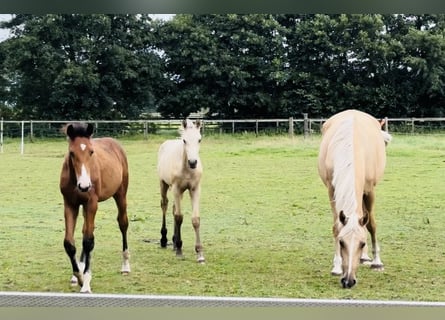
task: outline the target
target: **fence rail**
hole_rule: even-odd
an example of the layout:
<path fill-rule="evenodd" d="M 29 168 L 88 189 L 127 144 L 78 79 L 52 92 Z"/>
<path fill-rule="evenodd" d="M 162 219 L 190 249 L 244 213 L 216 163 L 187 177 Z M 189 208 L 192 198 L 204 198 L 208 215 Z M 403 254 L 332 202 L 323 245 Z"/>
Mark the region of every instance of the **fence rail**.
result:
<path fill-rule="evenodd" d="M 309 118 L 305 113 L 303 118 L 251 119 L 204 119 L 202 129 L 204 134 L 237 134 L 241 133 L 272 134 L 303 135 L 305 138 L 313 134 L 319 134 L 322 124 L 327 120 L 323 118 Z M 148 119 L 146 120 L 94 120 L 88 121 L 95 124 L 95 135 L 120 137 L 131 136 L 141 136 L 146 140 L 150 134 L 169 135 L 175 134 L 182 120 L 178 119 Z M 60 120 L 8 120 L 0 119 L 0 153 L 3 153 L 4 142 L 10 139 L 20 139 L 20 151 L 23 155 L 25 139 L 31 142 L 35 139 L 62 137 L 61 129 L 63 125 L 72 121 Z M 403 134 L 419 134 L 438 133 L 445 134 L 445 118 L 386 118 L 385 131 Z"/>
<path fill-rule="evenodd" d="M 363 300 L 315 299 L 275 298 L 235 297 L 189 296 L 145 295 L 107 294 L 90 294 L 86 295 L 80 294 L 37 292 L 0 292 L 0 307 L 117 307 L 210 307 L 319 307 L 339 307 L 346 308 L 351 307 L 355 308 L 360 307 L 398 307 L 427 307 L 432 308 L 437 307 L 441 308 L 445 307 L 445 303 L 440 302 L 406 301 Z"/>

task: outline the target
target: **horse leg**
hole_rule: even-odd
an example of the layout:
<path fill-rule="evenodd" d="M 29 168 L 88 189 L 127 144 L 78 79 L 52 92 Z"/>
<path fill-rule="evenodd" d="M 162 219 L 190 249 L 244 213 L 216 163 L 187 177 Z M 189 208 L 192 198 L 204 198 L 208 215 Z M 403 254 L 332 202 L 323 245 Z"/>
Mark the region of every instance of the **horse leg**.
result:
<path fill-rule="evenodd" d="M 374 213 L 373 209 L 374 205 L 375 194 L 373 190 L 365 196 L 365 204 L 368 211 L 369 216 L 369 220 L 367 226 L 367 228 L 371 236 L 372 249 L 373 259 L 371 262 L 371 268 L 376 270 L 383 271 L 384 266 L 380 258 L 380 248 L 376 236 L 376 225 Z"/>
<path fill-rule="evenodd" d="M 197 254 L 197 262 L 204 263 L 205 259 L 203 253 L 203 249 L 200 238 L 200 215 L 199 210 L 200 188 L 200 184 L 194 189 L 190 189 L 189 191 L 191 199 L 192 207 L 192 223 L 195 233 L 195 251 Z"/>
<path fill-rule="evenodd" d="M 371 263 L 371 259 L 368 254 L 368 244 L 366 243 L 362 250 L 362 253 L 360 259 L 360 263 L 363 264 L 368 265 Z M 368 197 L 365 193 L 363 196 L 362 205 L 362 207 L 363 215 L 368 217 L 369 220 L 370 214 L 370 210 L 373 209 L 369 207 L 369 202 Z M 370 225 L 367 225 L 367 229 L 368 227 Z"/>
<path fill-rule="evenodd" d="M 168 206 L 168 201 L 167 194 L 169 186 L 168 184 L 161 180 L 160 183 L 161 202 L 160 204 L 162 211 L 162 219 L 161 234 L 161 238 L 160 243 L 162 248 L 166 248 L 168 240 L 167 239 L 166 217 L 166 213 Z"/>
<path fill-rule="evenodd" d="M 176 256 L 179 258 L 183 258 L 182 247 L 181 228 L 183 220 L 183 216 L 181 212 L 181 207 L 180 203 L 182 196 L 182 191 L 177 188 L 178 187 L 173 186 L 174 202 L 173 208 L 174 220 L 174 233 L 173 240 L 174 248 L 176 251 Z"/>
<path fill-rule="evenodd" d="M 80 292 L 83 293 L 91 293 L 91 287 L 90 283 L 92 278 L 91 269 L 91 253 L 94 248 L 94 224 L 95 216 L 97 209 L 97 198 L 95 199 L 90 199 L 86 206 L 84 209 L 84 216 L 83 237 L 82 248 L 85 266 L 83 274 L 83 283 Z"/>
<path fill-rule="evenodd" d="M 128 247 L 127 236 L 127 232 L 129 223 L 128 220 L 127 209 L 126 192 L 122 191 L 115 194 L 114 197 L 118 211 L 118 215 L 117 219 L 119 227 L 122 237 L 122 255 L 123 261 L 122 260 L 121 274 L 125 275 L 129 274 L 131 271 L 129 259 L 130 255 Z"/>
<path fill-rule="evenodd" d="M 65 221 L 65 228 L 64 247 L 72 265 L 73 275 L 70 282 L 73 286 L 78 284 L 82 285 L 83 281 L 82 273 L 81 273 L 77 262 L 75 257 L 76 255 L 76 249 L 74 239 L 74 232 L 78 214 L 79 206 L 75 207 L 72 207 L 65 203 L 64 215 Z"/>
<path fill-rule="evenodd" d="M 339 230 L 337 230 L 337 223 L 338 215 L 336 211 L 335 205 L 334 194 L 334 190 L 333 186 L 329 183 L 328 191 L 329 201 L 330 199 L 331 210 L 333 214 L 333 231 L 334 243 L 335 251 L 333 261 L 333 267 L 331 271 L 331 275 L 338 276 L 338 275 L 342 275 L 342 260 L 340 250 L 340 246 L 338 242 L 337 237 Z"/>

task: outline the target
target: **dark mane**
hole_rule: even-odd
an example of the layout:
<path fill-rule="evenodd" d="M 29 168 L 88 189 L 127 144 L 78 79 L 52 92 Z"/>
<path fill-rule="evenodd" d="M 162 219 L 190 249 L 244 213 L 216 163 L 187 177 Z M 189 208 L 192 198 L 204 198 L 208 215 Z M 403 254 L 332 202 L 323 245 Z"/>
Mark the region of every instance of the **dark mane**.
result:
<path fill-rule="evenodd" d="M 84 137 L 88 138 L 91 137 L 92 133 L 93 133 L 94 129 L 93 125 L 88 123 L 72 122 L 74 123 L 70 123 L 66 124 L 62 129 L 62 132 L 68 136 L 72 140 L 77 137 Z"/>

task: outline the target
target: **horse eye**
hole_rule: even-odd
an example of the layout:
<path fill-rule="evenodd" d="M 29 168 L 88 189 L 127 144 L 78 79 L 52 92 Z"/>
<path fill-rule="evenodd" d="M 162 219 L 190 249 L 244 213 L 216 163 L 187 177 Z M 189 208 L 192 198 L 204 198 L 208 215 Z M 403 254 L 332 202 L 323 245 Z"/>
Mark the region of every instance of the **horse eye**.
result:
<path fill-rule="evenodd" d="M 186 144 L 186 141 L 187 140 L 183 139 L 183 143 Z"/>
<path fill-rule="evenodd" d="M 366 244 L 365 242 L 360 242 L 360 249 L 363 249 Z"/>
<path fill-rule="evenodd" d="M 345 247 L 345 244 L 343 240 L 339 240 L 340 247 L 343 248 Z"/>
<path fill-rule="evenodd" d="M 94 150 L 90 150 L 90 156 L 92 156 L 94 152 Z"/>
<path fill-rule="evenodd" d="M 199 138 L 198 143 L 201 143 L 201 139 L 200 140 Z"/>

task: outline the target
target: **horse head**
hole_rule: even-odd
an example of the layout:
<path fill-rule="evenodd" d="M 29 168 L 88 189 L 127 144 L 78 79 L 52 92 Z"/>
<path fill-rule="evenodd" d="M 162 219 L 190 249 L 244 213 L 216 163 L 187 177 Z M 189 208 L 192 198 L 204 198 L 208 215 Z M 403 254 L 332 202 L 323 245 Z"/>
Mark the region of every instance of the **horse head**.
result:
<path fill-rule="evenodd" d="M 201 125 L 200 121 L 196 121 L 194 124 L 190 119 L 185 119 L 182 124 L 181 131 L 181 137 L 183 141 L 185 153 L 188 165 L 190 169 L 196 169 L 199 159 L 199 151 L 200 147 L 201 137 L 200 129 Z"/>
<path fill-rule="evenodd" d="M 91 142 L 91 137 L 95 127 L 91 124 L 83 125 L 85 124 L 68 124 L 66 127 L 66 135 L 68 136 L 69 146 L 69 160 L 76 175 L 76 185 L 78 190 L 82 192 L 87 192 L 91 189 L 92 185 L 90 173 L 91 162 L 94 152 L 93 146 Z"/>
<path fill-rule="evenodd" d="M 357 283 L 356 274 L 364 248 L 366 244 L 367 236 L 366 226 L 367 222 L 367 215 L 359 219 L 356 214 L 347 217 L 342 210 L 339 215 L 339 221 L 341 225 L 337 238 L 338 244 L 340 248 L 340 253 L 342 261 L 342 274 L 341 283 L 344 288 L 351 288 Z"/>

